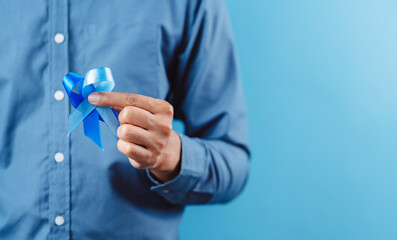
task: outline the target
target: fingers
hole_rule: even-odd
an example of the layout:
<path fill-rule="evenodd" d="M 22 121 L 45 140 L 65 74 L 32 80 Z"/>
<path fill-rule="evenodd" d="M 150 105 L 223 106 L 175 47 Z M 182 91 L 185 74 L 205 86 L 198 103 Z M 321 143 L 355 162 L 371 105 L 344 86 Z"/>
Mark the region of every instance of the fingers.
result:
<path fill-rule="evenodd" d="M 140 108 L 135 107 L 131 106 L 127 106 L 119 112 L 119 120 L 121 124 L 130 124 L 141 127 L 145 129 L 150 129 L 154 124 L 155 120 L 155 116 L 149 112 Z"/>
<path fill-rule="evenodd" d="M 157 159 L 153 158 L 151 152 L 145 148 L 136 144 L 125 141 L 121 139 L 117 142 L 117 146 L 120 152 L 128 156 L 131 164 L 134 167 L 138 169 L 144 169 L 156 164 L 157 163 Z"/>
<path fill-rule="evenodd" d="M 152 142 L 152 137 L 153 139 L 152 133 L 146 130 L 136 126 L 127 124 L 123 124 L 118 128 L 117 132 L 117 136 L 121 139 L 125 141 L 133 143 L 139 145 L 141 145 L 147 148 L 151 148 Z"/>
<path fill-rule="evenodd" d="M 158 114 L 160 115 L 154 115 L 145 110 L 136 107 L 128 106 L 123 109 L 119 114 L 119 120 L 121 124 L 128 124 L 137 126 L 145 129 L 151 131 L 155 131 L 167 135 L 172 129 L 172 118 L 169 122 L 169 116 Z"/>
<path fill-rule="evenodd" d="M 142 169 L 146 168 L 163 172 L 175 164 L 169 164 L 169 162 L 175 163 L 179 161 L 180 150 L 175 150 L 178 152 L 177 157 L 169 157 L 174 155 L 168 153 L 174 150 L 168 150 L 167 154 L 163 154 L 165 149 L 171 148 L 176 145 L 168 144 L 172 134 L 173 106 L 169 103 L 163 100 L 135 94 L 111 92 L 95 92 L 89 95 L 88 99 L 91 104 L 104 107 L 111 107 L 119 112 L 119 120 L 121 124 L 116 133 L 120 139 L 117 144 L 119 151 L 129 157 L 131 163 L 135 168 Z M 159 164 L 161 158 L 163 163 Z M 175 170 L 173 166 L 171 171 Z"/>
<path fill-rule="evenodd" d="M 161 105 L 160 103 L 162 100 L 157 99 L 141 95 L 128 93 L 110 92 L 94 92 L 89 95 L 88 100 L 91 104 L 98 106 L 106 106 L 123 108 L 127 106 L 134 106 L 145 110 L 151 113 L 155 113 L 161 110 Z"/>

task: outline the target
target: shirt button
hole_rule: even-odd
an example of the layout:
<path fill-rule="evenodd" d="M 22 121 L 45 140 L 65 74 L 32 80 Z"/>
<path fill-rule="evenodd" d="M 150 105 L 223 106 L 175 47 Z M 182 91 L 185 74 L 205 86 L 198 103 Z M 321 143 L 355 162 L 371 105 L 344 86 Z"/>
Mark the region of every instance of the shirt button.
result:
<path fill-rule="evenodd" d="M 60 101 L 64 98 L 64 94 L 63 91 L 58 90 L 58 91 L 55 92 L 54 95 L 55 100 Z"/>
<path fill-rule="evenodd" d="M 56 216 L 55 219 L 55 224 L 59 226 L 63 225 L 64 223 L 64 218 L 61 216 Z"/>
<path fill-rule="evenodd" d="M 166 189 L 162 190 L 163 193 L 168 194 L 170 191 Z"/>
<path fill-rule="evenodd" d="M 59 44 L 63 43 L 65 38 L 63 34 L 61 33 L 57 33 L 54 37 L 54 41 L 58 44 Z"/>
<path fill-rule="evenodd" d="M 57 152 L 54 156 L 55 161 L 59 163 L 63 161 L 64 159 L 64 154 L 63 154 L 59 152 Z"/>

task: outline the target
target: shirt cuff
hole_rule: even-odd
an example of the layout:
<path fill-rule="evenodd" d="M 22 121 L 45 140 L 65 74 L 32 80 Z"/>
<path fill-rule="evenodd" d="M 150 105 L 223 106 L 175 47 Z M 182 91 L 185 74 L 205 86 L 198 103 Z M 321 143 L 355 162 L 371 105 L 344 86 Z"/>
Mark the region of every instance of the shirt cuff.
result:
<path fill-rule="evenodd" d="M 188 195 L 192 190 L 197 183 L 200 178 L 204 175 L 206 166 L 205 148 L 199 139 L 195 138 L 191 138 L 185 135 L 179 134 L 181 141 L 182 148 L 181 153 L 181 169 L 179 174 L 175 178 L 170 181 L 165 183 L 161 183 L 154 179 L 151 175 L 149 170 L 146 170 L 148 178 L 155 184 L 151 188 L 151 190 L 156 192 L 169 201 L 169 202 L 177 204 L 182 202 Z"/>

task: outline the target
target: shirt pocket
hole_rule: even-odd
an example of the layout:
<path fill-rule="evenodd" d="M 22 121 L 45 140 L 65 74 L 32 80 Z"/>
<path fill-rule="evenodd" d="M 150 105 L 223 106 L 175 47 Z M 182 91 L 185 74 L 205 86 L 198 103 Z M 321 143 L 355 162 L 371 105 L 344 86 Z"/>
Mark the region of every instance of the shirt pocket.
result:
<path fill-rule="evenodd" d="M 70 27 L 70 70 L 77 73 L 82 74 L 93 68 L 100 67 L 109 67 L 112 71 L 116 85 L 113 91 L 118 92 L 126 92 L 140 94 L 152 97 L 158 97 L 159 93 L 159 55 L 160 51 L 158 47 L 158 29 L 157 24 L 149 21 L 139 21 L 141 22 L 127 23 L 89 24 Z"/>

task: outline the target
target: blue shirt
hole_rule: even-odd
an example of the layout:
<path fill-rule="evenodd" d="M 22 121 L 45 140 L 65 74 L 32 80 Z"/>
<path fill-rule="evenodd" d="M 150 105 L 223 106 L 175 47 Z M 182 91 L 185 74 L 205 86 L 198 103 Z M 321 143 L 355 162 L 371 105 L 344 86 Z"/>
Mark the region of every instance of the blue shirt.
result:
<path fill-rule="evenodd" d="M 174 239 L 178 238 L 178 228 L 185 205 L 227 202 L 235 197 L 243 188 L 248 174 L 247 123 L 228 14 L 223 0 L 148 0 L 144 1 L 66 0 L 14 0 L 0 2 L 0 239 Z M 170 182 L 160 183 L 151 178 L 147 171 L 134 169 L 126 157 L 117 150 L 116 141 L 109 130 L 102 124 L 103 151 L 85 136 L 81 125 L 68 137 L 68 116 L 73 109 L 63 90 L 62 77 L 70 71 L 83 75 L 90 69 L 103 66 L 111 68 L 116 84 L 114 91 L 135 93 L 168 100 L 175 108 L 175 119 L 181 119 L 185 124 L 185 132 L 182 136 L 181 172 Z"/>

